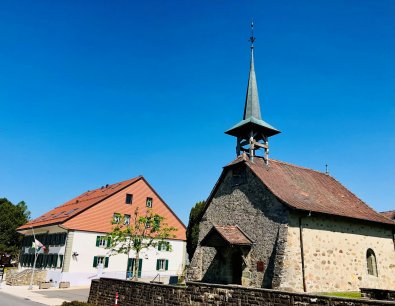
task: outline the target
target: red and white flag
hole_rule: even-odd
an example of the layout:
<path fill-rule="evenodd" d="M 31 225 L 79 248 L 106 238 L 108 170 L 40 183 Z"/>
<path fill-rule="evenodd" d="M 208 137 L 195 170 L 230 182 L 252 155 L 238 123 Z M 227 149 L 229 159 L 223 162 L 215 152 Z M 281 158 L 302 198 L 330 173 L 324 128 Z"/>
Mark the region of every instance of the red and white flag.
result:
<path fill-rule="evenodd" d="M 39 241 L 36 239 L 35 240 L 32 244 L 32 248 L 35 248 L 36 250 L 36 252 L 40 252 L 42 248 L 43 252 L 47 251 L 46 250 L 46 247 Z"/>

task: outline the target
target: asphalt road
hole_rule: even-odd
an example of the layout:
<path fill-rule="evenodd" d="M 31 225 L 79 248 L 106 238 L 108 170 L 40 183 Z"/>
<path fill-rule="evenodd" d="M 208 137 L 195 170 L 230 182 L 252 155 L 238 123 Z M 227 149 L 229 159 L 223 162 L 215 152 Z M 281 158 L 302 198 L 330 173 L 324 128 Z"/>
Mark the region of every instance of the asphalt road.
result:
<path fill-rule="evenodd" d="M 0 291 L 0 305 L 3 306 L 42 306 L 43 304 L 31 301 L 30 300 L 17 297 L 4 293 L 1 292 L 1 288 Z"/>
<path fill-rule="evenodd" d="M 82 289 L 60 290 L 46 290 L 34 291 L 34 292 L 42 295 L 49 298 L 57 298 L 69 301 L 80 301 L 85 302 L 88 300 L 89 292 L 89 288 L 85 288 L 87 289 Z M 2 305 L 1 302 L 0 305 Z"/>

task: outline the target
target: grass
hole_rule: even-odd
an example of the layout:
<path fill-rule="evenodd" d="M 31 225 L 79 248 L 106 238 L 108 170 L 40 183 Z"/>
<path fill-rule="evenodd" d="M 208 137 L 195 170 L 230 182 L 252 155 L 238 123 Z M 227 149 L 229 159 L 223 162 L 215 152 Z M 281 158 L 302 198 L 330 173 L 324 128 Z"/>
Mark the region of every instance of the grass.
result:
<path fill-rule="evenodd" d="M 339 297 L 348 298 L 352 298 L 357 299 L 362 298 L 362 296 L 360 292 L 356 291 L 348 291 L 346 292 L 329 292 L 319 293 L 319 295 L 328 296 Z"/>

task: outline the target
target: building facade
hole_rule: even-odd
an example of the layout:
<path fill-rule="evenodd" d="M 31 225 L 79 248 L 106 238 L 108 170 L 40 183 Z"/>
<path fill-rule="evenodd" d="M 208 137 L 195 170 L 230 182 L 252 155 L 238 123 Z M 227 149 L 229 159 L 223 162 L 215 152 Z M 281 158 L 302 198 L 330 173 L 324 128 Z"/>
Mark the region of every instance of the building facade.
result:
<path fill-rule="evenodd" d="M 261 119 L 253 56 L 255 39 L 252 34 L 250 73 L 248 83 L 243 119 L 225 133 L 237 137 L 236 148 L 237 158 L 223 169 L 221 176 L 207 200 L 199 222 L 199 242 L 188 271 L 189 280 L 227 284 L 238 284 L 251 287 L 284 289 L 301 292 L 320 292 L 357 290 L 361 287 L 395 289 L 395 263 L 394 222 L 370 207 L 328 174 L 270 159 L 268 138 L 280 132 Z"/>
<path fill-rule="evenodd" d="M 46 251 L 41 250 L 37 256 L 36 267 L 47 271 L 47 279 L 54 282 L 69 281 L 74 285 L 87 284 L 93 279 L 101 276 L 119 278 L 132 277 L 126 273 L 130 266 L 134 264 L 135 253 L 131 251 L 128 258 L 127 254 L 112 255 L 107 247 L 109 242 L 105 235 L 113 228 L 112 222 L 122 215 L 130 219 L 137 207 L 141 213 L 150 210 L 164 217 L 163 222 L 177 229 L 174 238 L 165 240 L 171 245 L 171 251 L 161 245 L 141 251 L 139 255 L 140 259 L 139 278 L 148 281 L 160 276 L 161 281 L 166 281 L 171 276 L 180 276 L 184 270 L 186 258 L 186 249 L 185 226 L 169 207 L 141 175 L 140 177 L 88 191 L 77 197 L 33 220 L 17 230 L 25 236 L 20 259 L 20 269 L 32 268 L 34 260 L 33 237 L 33 230 L 36 239 L 46 247 Z"/>

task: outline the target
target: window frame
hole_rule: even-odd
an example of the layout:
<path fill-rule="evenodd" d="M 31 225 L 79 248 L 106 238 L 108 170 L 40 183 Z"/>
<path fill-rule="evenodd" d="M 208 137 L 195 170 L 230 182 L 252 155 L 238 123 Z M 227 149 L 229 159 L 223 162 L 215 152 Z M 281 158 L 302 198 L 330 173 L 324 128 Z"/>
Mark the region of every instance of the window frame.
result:
<path fill-rule="evenodd" d="M 146 207 L 151 208 L 153 207 L 153 198 L 151 197 L 146 197 Z"/>
<path fill-rule="evenodd" d="M 157 263 L 156 270 L 159 271 L 168 271 L 168 265 L 169 261 L 168 259 L 160 258 L 158 260 L 157 258 Z"/>
<path fill-rule="evenodd" d="M 126 225 L 130 225 L 131 215 L 127 214 L 124 215 L 124 220 L 123 224 Z"/>
<path fill-rule="evenodd" d="M 115 224 L 119 224 L 121 220 L 121 214 L 119 213 L 114 213 L 113 216 L 113 223 Z"/>
<path fill-rule="evenodd" d="M 133 202 L 133 194 L 131 194 L 127 193 L 125 199 L 125 204 L 131 205 Z"/>
<path fill-rule="evenodd" d="M 377 260 L 377 258 L 373 249 L 369 248 L 366 252 L 366 259 L 367 269 L 368 275 L 375 276 L 373 277 L 378 277 Z"/>

